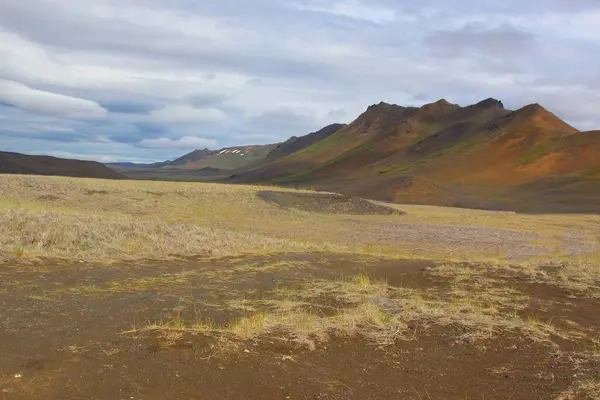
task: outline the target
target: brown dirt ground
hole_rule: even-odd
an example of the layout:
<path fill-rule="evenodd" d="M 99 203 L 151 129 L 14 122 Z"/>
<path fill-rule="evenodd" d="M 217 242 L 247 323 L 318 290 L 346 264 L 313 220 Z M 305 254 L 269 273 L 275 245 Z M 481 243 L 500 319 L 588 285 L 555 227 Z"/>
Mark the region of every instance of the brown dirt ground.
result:
<path fill-rule="evenodd" d="M 515 332 L 506 332 L 498 337 L 473 343 L 459 339 L 462 330 L 460 326 L 414 326 L 415 334 L 411 340 L 399 340 L 390 346 L 376 346 L 361 338 L 337 336 L 311 350 L 285 339 L 285 335 L 274 333 L 251 340 L 222 343 L 219 338 L 198 334 L 182 333 L 168 339 L 156 332 L 129 335 L 123 332 L 158 318 L 172 316 L 175 309 L 185 320 L 194 309 L 222 324 L 245 313 L 225 305 L 241 293 L 248 299 L 261 299 L 274 287 L 365 272 L 394 286 L 443 291 L 449 289 L 450 279 L 431 272 L 432 263 L 421 261 L 398 261 L 317 254 L 211 260 L 191 259 L 166 265 L 156 262 L 110 268 L 86 264 L 58 265 L 54 262 L 34 265 L 0 265 L 0 399 L 362 399 L 557 399 L 561 393 L 581 379 L 600 379 L 600 362 L 577 358 L 576 354 L 587 346 L 589 342 L 554 338 L 548 342 L 535 342 Z M 600 302 L 575 296 L 560 289 L 515 276 L 496 276 L 490 271 L 498 288 L 510 287 L 534 299 L 520 314 L 552 319 L 557 327 L 575 326 L 584 331 L 600 334 Z M 183 282 L 167 282 L 166 276 L 188 277 Z M 261 268 L 266 265 L 281 265 L 276 268 Z"/>

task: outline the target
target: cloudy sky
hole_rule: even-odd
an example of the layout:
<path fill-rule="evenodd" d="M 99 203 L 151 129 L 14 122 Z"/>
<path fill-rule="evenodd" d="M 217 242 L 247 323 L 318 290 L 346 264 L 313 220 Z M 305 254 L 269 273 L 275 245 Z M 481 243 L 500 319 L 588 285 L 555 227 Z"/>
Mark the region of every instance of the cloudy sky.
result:
<path fill-rule="evenodd" d="M 592 0 L 218 0 L 0 0 L 0 150 L 110 161 L 150 161 L 170 159 L 197 148 L 278 142 L 290 136 L 306 134 L 332 122 L 350 122 L 369 105 L 383 101 L 404 105 L 418 105 L 444 98 L 464 106 L 492 96 L 503 101 L 507 109 L 538 102 L 580 129 L 600 128 L 600 1 Z"/>

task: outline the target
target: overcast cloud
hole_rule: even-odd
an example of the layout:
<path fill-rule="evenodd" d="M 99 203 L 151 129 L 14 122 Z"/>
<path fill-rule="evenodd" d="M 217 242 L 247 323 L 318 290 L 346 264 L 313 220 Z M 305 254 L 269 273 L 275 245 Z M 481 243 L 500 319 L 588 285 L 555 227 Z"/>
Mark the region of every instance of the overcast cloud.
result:
<path fill-rule="evenodd" d="M 536 101 L 580 129 L 600 128 L 600 0 L 509 0 L 494 2 L 475 0 L 199 0 L 1 0 L 0 5 L 0 150 L 4 150 L 111 161 L 157 161 L 170 159 L 197 148 L 277 142 L 313 131 L 333 122 L 350 122 L 369 105 L 383 101 L 406 105 L 419 105 L 444 98 L 464 106 L 492 96 L 514 109 Z"/>

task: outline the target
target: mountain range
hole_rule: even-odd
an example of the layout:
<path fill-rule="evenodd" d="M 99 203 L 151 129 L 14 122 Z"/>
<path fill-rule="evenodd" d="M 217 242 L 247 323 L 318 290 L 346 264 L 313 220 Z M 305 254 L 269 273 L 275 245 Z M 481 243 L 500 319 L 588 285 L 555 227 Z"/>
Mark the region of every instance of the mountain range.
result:
<path fill-rule="evenodd" d="M 536 212 L 600 212 L 600 131 L 581 132 L 538 104 L 532 104 L 517 110 L 507 110 L 500 101 L 491 98 L 465 107 L 442 100 L 419 107 L 406 107 L 384 103 L 374 104 L 349 124 L 332 124 L 318 131 L 277 144 L 230 147 L 217 150 L 199 149 L 174 160 L 151 164 L 109 164 L 117 173 L 97 163 L 74 168 L 74 161 L 0 153 L 0 172 L 50 174 L 120 178 L 124 176 L 134 179 L 154 179 L 264 184 L 310 188 L 393 202 Z"/>
<path fill-rule="evenodd" d="M 487 208 L 535 212 L 600 212 L 600 131 L 581 132 L 538 104 L 529 105 L 517 110 L 507 110 L 500 101 L 491 98 L 465 107 L 442 100 L 419 107 L 406 107 L 384 103 L 374 104 L 348 125 L 334 124 L 302 137 L 293 137 L 283 143 L 265 146 L 249 146 L 260 151 L 245 163 L 222 163 L 223 150 L 209 152 L 202 150 L 180 158 L 180 164 L 155 169 L 157 175 L 169 168 L 173 179 L 209 180 L 232 183 L 254 183 L 313 188 L 384 201 L 479 208 Z M 178 175 L 185 168 L 195 168 L 192 177 Z M 138 177 L 135 172 L 120 170 L 127 176 Z"/>

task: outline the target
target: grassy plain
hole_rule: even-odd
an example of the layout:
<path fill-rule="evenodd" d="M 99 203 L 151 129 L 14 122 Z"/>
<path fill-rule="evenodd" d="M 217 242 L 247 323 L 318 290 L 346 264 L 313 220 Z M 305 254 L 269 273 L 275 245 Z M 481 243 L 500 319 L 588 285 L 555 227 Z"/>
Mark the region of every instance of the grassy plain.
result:
<path fill-rule="evenodd" d="M 0 179 L 0 256 L 25 258 L 45 257 L 73 259 L 80 258 L 109 263 L 135 259 L 159 259 L 182 256 L 237 256 L 245 254 L 264 254 L 323 251 L 411 259 L 416 258 L 479 261 L 492 260 L 502 262 L 598 255 L 600 251 L 596 246 L 600 237 L 600 215 L 537 215 L 413 205 L 389 205 L 406 212 L 403 216 L 363 216 L 327 215 L 277 207 L 266 203 L 256 195 L 265 187 L 200 183 L 188 183 L 133 181 L 116 181 L 51 177 L 3 175 Z"/>

